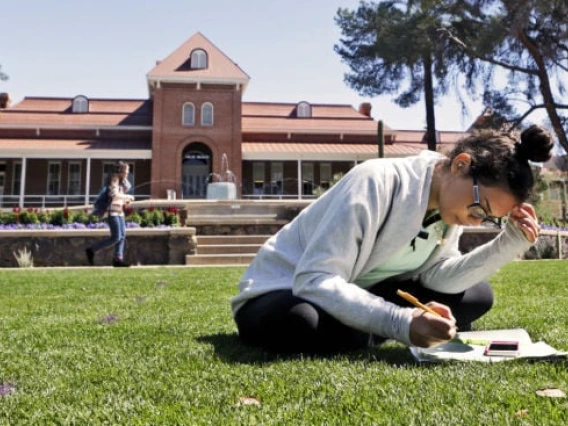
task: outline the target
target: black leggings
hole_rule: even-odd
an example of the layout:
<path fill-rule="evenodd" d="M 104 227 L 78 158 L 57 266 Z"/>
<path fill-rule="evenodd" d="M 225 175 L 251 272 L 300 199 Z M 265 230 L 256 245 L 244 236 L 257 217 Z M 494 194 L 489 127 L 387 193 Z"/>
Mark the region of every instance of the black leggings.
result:
<path fill-rule="evenodd" d="M 373 336 L 343 324 L 316 305 L 293 295 L 291 290 L 277 290 L 250 300 L 238 311 L 235 319 L 241 340 L 248 345 L 259 346 L 271 352 L 282 353 L 321 353 L 342 352 L 364 348 L 385 340 L 380 336 Z M 412 306 L 395 293 L 397 289 L 408 291 L 424 303 L 435 301 L 450 307 L 461 331 L 469 330 L 473 321 L 479 318 L 491 309 L 493 302 L 493 292 L 488 282 L 481 282 L 462 293 L 454 294 L 439 293 L 425 288 L 418 282 L 409 280 L 405 281 L 386 280 L 367 290 L 372 293 L 400 306 Z"/>

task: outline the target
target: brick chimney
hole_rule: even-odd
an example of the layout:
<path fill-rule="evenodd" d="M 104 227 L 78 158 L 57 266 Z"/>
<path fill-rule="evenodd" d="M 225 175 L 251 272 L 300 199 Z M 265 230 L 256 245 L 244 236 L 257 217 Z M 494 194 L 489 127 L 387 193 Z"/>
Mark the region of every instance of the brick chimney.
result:
<path fill-rule="evenodd" d="M 5 92 L 1 92 L 3 93 L 0 93 L 0 109 L 5 109 L 9 107 L 10 105 L 11 100 L 9 94 Z"/>
<path fill-rule="evenodd" d="M 372 107 L 371 103 L 367 102 L 364 102 L 359 105 L 359 110 L 358 108 L 359 113 L 360 113 L 368 117 L 372 116 L 371 115 L 371 111 Z"/>

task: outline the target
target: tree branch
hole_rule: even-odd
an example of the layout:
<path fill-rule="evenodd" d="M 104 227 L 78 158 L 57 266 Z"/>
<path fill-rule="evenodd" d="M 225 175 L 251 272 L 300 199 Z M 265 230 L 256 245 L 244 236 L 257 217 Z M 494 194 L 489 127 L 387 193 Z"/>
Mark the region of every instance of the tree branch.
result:
<path fill-rule="evenodd" d="M 447 38 L 451 42 L 457 45 L 461 48 L 467 53 L 471 56 L 476 58 L 482 61 L 490 63 L 507 69 L 513 71 L 517 71 L 525 74 L 538 75 L 538 71 L 528 68 L 521 67 L 496 60 L 490 57 L 485 56 L 480 54 L 475 50 L 468 47 L 465 43 L 455 36 L 446 28 L 439 28 L 437 31 L 441 33 L 442 36 Z"/>

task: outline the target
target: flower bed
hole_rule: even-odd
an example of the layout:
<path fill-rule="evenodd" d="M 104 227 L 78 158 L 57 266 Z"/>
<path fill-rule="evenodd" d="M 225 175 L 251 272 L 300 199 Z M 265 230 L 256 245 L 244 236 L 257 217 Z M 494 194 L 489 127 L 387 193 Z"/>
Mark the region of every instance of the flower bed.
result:
<path fill-rule="evenodd" d="M 568 227 L 566 226 L 558 225 L 542 224 L 540 225 L 542 230 L 558 231 L 561 232 L 568 232 Z"/>
<path fill-rule="evenodd" d="M 105 218 L 93 214 L 87 209 L 77 210 L 65 209 L 47 210 L 30 208 L 24 209 L 15 206 L 10 212 L 0 213 L 0 230 L 12 230 L 27 229 L 31 230 L 72 229 L 103 229 L 108 227 Z M 180 223 L 178 207 L 157 208 L 150 206 L 137 211 L 131 208 L 125 209 L 126 223 L 127 228 L 177 227 Z"/>

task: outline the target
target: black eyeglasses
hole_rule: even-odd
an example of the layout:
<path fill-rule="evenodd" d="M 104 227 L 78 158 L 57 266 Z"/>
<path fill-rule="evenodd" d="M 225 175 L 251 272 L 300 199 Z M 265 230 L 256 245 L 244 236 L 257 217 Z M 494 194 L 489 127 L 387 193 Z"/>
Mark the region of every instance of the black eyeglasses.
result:
<path fill-rule="evenodd" d="M 481 219 L 483 223 L 489 223 L 496 227 L 500 229 L 502 222 L 502 218 L 490 215 L 484 207 L 480 203 L 479 188 L 476 176 L 473 173 L 473 183 L 474 203 L 468 206 L 469 215 L 477 219 Z"/>

